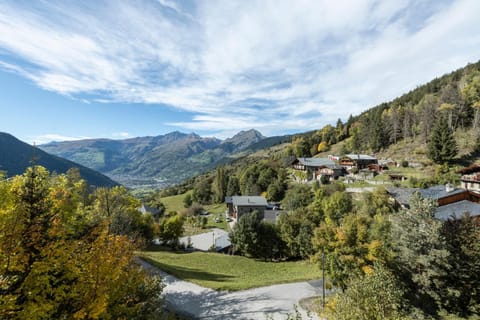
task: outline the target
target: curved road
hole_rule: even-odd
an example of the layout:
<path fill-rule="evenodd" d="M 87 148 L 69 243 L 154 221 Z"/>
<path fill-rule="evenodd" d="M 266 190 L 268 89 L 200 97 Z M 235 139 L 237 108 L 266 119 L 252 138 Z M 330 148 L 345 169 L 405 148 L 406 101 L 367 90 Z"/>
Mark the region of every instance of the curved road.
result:
<path fill-rule="evenodd" d="M 255 320 L 272 319 L 285 320 L 288 313 L 293 314 L 295 304 L 304 319 L 320 319 L 315 315 L 307 316 L 306 312 L 297 305 L 300 299 L 322 294 L 321 281 L 314 281 L 275 285 L 234 292 L 217 291 L 181 280 L 160 270 L 144 261 L 140 260 L 141 265 L 153 272 L 160 274 L 166 286 L 163 293 L 168 306 L 177 312 L 196 319 L 250 319 Z"/>

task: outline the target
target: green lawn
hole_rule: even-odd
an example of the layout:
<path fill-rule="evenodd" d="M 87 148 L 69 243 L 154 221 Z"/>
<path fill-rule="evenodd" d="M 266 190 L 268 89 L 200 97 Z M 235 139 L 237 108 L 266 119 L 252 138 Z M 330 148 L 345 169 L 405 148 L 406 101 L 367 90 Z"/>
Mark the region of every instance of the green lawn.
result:
<path fill-rule="evenodd" d="M 206 225 L 203 229 L 198 225 L 191 223 L 189 219 L 185 222 L 184 227 L 184 231 L 183 235 L 185 236 L 194 235 L 207 232 L 210 230 L 208 229 L 217 228 L 227 231 L 231 230 L 227 224 L 224 214 L 211 214 L 207 217 L 208 221 Z M 220 222 L 216 222 L 214 219 L 218 217 L 220 220 Z M 208 211 L 211 212 L 213 211 Z"/>
<path fill-rule="evenodd" d="M 167 213 L 172 211 L 177 212 L 182 210 L 186 208 L 184 208 L 183 200 L 186 194 L 186 193 L 182 194 L 166 197 L 161 198 L 161 202 L 165 205 Z"/>
<path fill-rule="evenodd" d="M 166 197 L 161 198 L 161 202 L 165 205 L 166 209 L 167 212 L 174 211 L 178 212 L 185 209 L 183 202 L 183 200 L 185 196 L 188 192 L 187 193 Z M 222 214 L 226 211 L 226 206 L 223 202 L 219 204 L 203 205 L 204 209 L 209 212 L 211 213 L 218 214 Z"/>
<path fill-rule="evenodd" d="M 224 203 L 219 204 L 203 205 L 203 208 L 211 214 L 208 217 L 208 221 L 205 229 L 203 229 L 187 222 L 184 227 L 185 227 L 184 236 L 191 235 L 207 232 L 212 228 L 219 228 L 228 231 L 230 230 L 226 222 L 225 217 L 225 213 L 226 207 Z M 186 193 L 178 195 L 161 198 L 161 202 L 165 205 L 167 212 L 179 212 L 185 209 L 183 202 Z M 220 222 L 215 222 L 215 218 L 220 218 Z"/>
<path fill-rule="evenodd" d="M 233 256 L 215 253 L 192 252 L 192 253 L 161 251 L 145 251 L 140 253 L 140 257 L 156 266 L 162 270 L 184 280 L 217 290 L 224 290 L 235 291 L 281 283 L 300 281 L 321 278 L 321 271 L 318 266 L 305 261 L 291 262 L 265 262 L 238 256 Z"/>

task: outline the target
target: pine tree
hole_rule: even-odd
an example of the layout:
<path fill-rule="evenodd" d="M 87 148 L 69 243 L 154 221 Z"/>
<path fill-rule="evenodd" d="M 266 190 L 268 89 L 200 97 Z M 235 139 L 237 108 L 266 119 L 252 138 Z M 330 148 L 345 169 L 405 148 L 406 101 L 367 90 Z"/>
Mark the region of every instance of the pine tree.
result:
<path fill-rule="evenodd" d="M 453 159 L 456 155 L 458 151 L 457 144 L 454 137 L 453 132 L 449 126 L 446 118 L 442 116 L 438 121 L 432 131 L 428 144 L 428 157 L 436 163 L 442 163 L 447 162 Z"/>
<path fill-rule="evenodd" d="M 437 203 L 431 199 L 424 199 L 416 193 L 410 202 L 411 208 L 392 217 L 393 240 L 395 238 L 397 272 L 401 277 L 408 290 L 407 297 L 413 305 L 420 308 L 425 312 L 432 315 L 436 314 L 441 307 L 443 298 L 448 288 L 448 275 L 451 268 L 449 261 L 449 254 L 445 237 L 441 234 L 442 222 L 434 218 Z"/>

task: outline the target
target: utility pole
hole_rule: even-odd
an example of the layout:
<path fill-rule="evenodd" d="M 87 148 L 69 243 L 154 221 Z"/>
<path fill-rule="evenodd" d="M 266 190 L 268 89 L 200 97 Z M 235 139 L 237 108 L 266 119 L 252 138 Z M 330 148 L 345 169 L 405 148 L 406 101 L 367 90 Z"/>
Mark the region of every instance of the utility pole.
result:
<path fill-rule="evenodd" d="M 322 303 L 324 309 L 325 307 L 325 253 L 322 253 Z"/>

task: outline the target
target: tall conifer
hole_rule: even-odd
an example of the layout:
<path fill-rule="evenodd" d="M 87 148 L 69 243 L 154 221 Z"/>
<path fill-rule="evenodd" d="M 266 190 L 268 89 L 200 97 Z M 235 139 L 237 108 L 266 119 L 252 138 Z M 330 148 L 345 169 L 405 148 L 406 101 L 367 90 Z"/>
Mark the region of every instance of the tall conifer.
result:
<path fill-rule="evenodd" d="M 442 163 L 447 162 L 451 160 L 457 155 L 458 149 L 456 141 L 454 137 L 453 132 L 449 126 L 446 118 L 444 116 L 440 117 L 432 131 L 428 143 L 428 157 L 436 163 Z"/>

